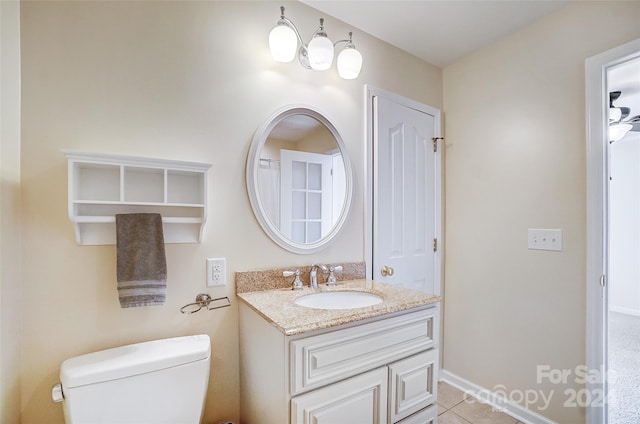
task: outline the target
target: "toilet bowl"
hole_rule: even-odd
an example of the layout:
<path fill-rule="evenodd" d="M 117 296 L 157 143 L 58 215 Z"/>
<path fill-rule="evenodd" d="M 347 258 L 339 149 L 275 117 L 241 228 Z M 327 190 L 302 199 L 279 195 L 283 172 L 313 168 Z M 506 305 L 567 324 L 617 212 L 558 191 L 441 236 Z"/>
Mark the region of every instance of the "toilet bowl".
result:
<path fill-rule="evenodd" d="M 210 361 L 210 340 L 207 334 L 151 341 L 113 348 L 67 359 L 61 365 L 60 382 L 52 388 L 52 397 L 55 402 L 62 402 L 66 424 L 128 423 L 144 424 L 195 424 L 201 421 L 209 377 Z"/>

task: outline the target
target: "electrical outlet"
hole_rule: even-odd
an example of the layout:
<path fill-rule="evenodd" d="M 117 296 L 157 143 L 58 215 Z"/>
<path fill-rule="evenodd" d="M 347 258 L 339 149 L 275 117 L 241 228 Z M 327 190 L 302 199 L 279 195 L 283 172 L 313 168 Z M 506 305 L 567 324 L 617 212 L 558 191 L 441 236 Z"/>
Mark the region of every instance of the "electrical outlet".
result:
<path fill-rule="evenodd" d="M 562 251 L 562 229 L 528 229 L 528 248 L 534 250 Z"/>
<path fill-rule="evenodd" d="M 222 286 L 226 285 L 226 258 L 207 258 L 207 287 L 218 286 Z"/>

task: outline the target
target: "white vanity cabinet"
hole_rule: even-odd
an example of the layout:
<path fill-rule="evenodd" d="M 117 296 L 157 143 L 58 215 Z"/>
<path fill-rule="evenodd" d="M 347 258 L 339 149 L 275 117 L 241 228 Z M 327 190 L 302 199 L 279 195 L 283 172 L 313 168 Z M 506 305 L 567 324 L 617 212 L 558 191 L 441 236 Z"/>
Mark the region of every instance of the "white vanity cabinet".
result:
<path fill-rule="evenodd" d="M 166 243 L 194 243 L 200 241 L 207 214 L 207 173 L 211 164 L 107 154 L 99 154 L 70 151 L 63 151 L 68 160 L 68 185 L 69 217 L 74 226 L 77 243 L 83 245 L 116 244 L 115 214 L 130 213 L 158 213 L 162 214 L 164 239 Z"/>
<path fill-rule="evenodd" d="M 264 319 L 246 304 L 240 301 L 241 387 L 241 423 L 246 424 L 273 423 L 298 424 L 306 423 L 331 424 L 390 424 L 394 423 L 411 424 L 436 422 L 437 408 L 435 404 L 437 393 L 439 306 L 433 304 L 404 313 L 398 313 L 317 331 L 287 336 Z"/>

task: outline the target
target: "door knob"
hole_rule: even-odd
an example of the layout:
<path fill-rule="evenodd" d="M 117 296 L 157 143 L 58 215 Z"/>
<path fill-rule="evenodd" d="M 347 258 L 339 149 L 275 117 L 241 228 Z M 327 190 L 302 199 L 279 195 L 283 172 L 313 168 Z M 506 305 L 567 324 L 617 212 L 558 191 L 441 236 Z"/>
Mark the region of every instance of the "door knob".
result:
<path fill-rule="evenodd" d="M 389 276 L 393 276 L 394 272 L 394 269 L 385 265 L 381 269 L 381 275 L 384 277 Z"/>

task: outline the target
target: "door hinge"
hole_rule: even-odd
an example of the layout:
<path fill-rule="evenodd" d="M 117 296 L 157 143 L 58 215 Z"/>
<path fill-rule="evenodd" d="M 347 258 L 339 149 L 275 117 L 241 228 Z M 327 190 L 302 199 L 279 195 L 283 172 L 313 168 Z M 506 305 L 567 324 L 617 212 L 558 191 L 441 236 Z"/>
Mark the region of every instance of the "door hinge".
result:
<path fill-rule="evenodd" d="M 438 244 L 438 242 L 436 238 L 434 238 L 433 243 L 433 251 L 436 252 L 437 252 Z"/>
<path fill-rule="evenodd" d="M 605 287 L 606 285 L 606 277 L 605 275 L 601 275 L 600 279 L 600 283 L 601 287 Z"/>
<path fill-rule="evenodd" d="M 442 137 L 432 137 L 433 147 L 433 151 L 436 152 L 437 152 L 438 147 L 437 146 L 437 141 L 440 140 L 444 140 L 444 138 Z"/>

